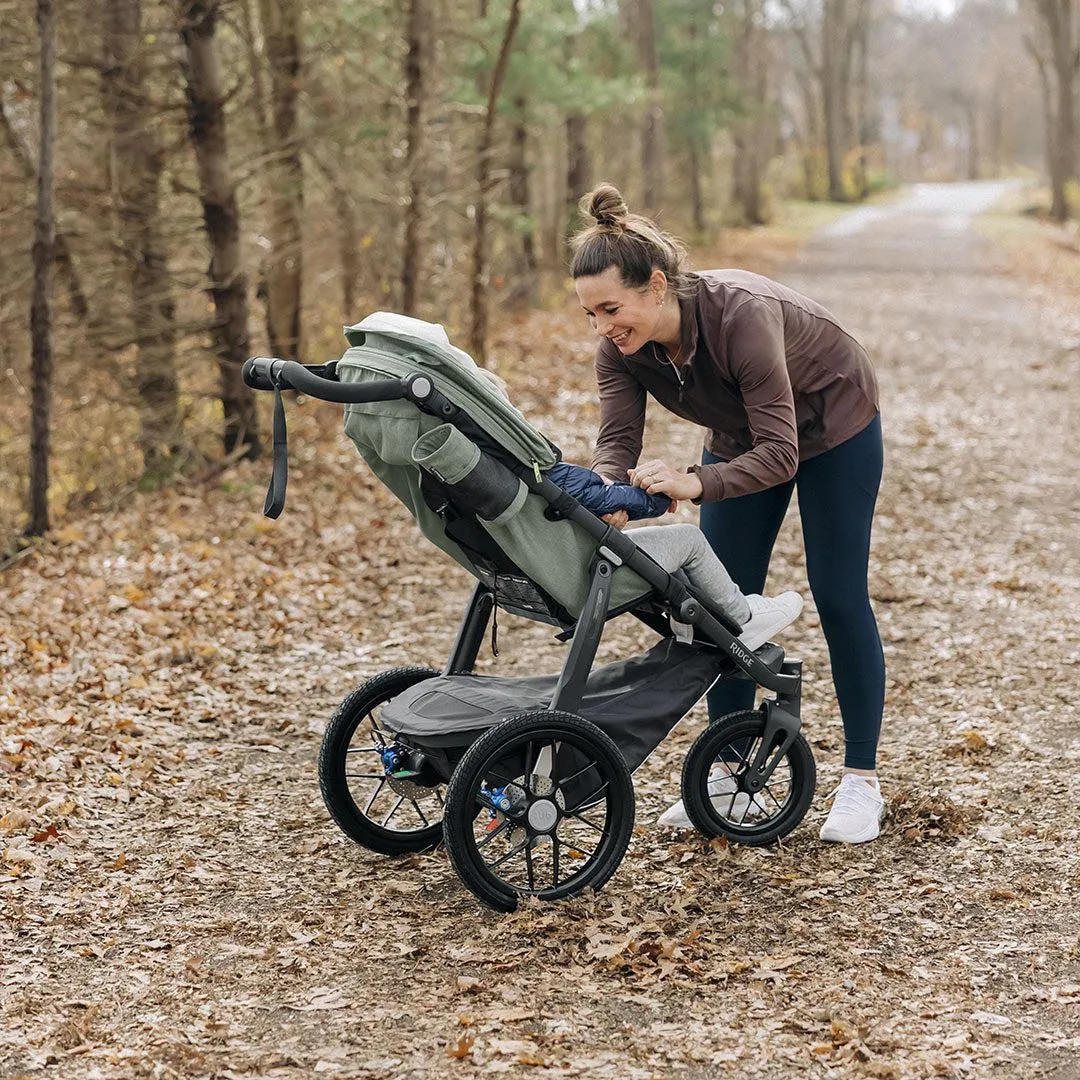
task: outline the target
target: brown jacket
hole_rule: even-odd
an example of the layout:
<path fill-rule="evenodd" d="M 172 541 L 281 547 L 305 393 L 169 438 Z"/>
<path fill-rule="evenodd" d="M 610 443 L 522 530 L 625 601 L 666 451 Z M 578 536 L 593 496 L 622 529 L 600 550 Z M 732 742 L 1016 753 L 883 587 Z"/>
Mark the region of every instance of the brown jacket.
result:
<path fill-rule="evenodd" d="M 720 500 L 762 490 L 792 478 L 800 462 L 838 445 L 863 430 L 878 412 L 877 382 L 867 353 L 826 308 L 775 281 L 746 271 L 727 269 L 699 272 L 695 296 L 681 301 L 683 354 L 690 359 L 678 372 L 655 342 L 627 358 L 606 338 L 597 349 L 596 369 L 602 415 L 592 466 L 610 479 L 623 480 L 641 454 L 647 393 L 677 415 L 707 428 L 706 448 L 724 461 L 714 465 L 691 465 L 702 481 L 704 501 Z"/>

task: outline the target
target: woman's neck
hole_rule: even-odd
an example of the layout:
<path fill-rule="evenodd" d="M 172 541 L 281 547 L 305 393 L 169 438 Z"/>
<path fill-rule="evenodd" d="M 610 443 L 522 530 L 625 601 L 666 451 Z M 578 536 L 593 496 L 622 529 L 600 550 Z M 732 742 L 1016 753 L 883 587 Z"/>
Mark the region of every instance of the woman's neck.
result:
<path fill-rule="evenodd" d="M 662 306 L 651 338 L 667 351 L 672 357 L 679 353 L 682 338 L 681 331 L 681 313 L 678 300 L 674 295 L 669 293 Z"/>

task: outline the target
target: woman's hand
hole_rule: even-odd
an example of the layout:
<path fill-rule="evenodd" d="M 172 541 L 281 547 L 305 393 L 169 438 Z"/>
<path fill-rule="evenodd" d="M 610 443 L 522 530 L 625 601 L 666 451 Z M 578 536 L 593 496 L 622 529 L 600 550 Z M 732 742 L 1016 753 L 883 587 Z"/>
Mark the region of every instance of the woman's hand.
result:
<path fill-rule="evenodd" d="M 693 499 L 700 498 L 703 491 L 701 481 L 696 473 L 675 471 L 662 460 L 657 459 L 640 464 L 629 472 L 631 484 L 646 490 L 648 494 L 663 494 L 674 500 Z"/>

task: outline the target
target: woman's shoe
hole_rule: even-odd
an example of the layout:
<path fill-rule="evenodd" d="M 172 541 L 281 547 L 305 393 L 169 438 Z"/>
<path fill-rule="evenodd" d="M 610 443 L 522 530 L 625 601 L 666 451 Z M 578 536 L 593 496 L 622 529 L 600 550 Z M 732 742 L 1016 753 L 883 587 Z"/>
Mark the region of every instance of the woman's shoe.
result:
<path fill-rule="evenodd" d="M 737 793 L 737 781 L 731 775 L 721 775 L 708 780 L 708 791 L 714 807 L 720 815 L 729 820 L 740 823 L 760 816 L 765 809 L 756 799 L 751 804 L 751 796 L 745 793 Z M 665 811 L 657 820 L 656 825 L 678 828 L 694 828 L 687 814 L 681 798 Z"/>
<path fill-rule="evenodd" d="M 827 818 L 820 830 L 820 839 L 828 841 L 855 844 L 868 842 L 878 837 L 885 804 L 876 778 L 868 778 L 849 773 L 845 775 L 833 793 L 833 803 Z"/>

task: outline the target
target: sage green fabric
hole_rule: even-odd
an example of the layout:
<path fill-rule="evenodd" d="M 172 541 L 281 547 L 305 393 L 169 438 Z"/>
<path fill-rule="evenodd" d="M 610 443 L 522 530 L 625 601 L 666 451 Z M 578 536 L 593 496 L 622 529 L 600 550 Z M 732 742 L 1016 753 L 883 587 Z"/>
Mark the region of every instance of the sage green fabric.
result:
<path fill-rule="evenodd" d="M 351 346 L 338 363 L 339 379 L 351 382 L 350 370 L 358 368 L 382 373 L 382 377 L 402 377 L 420 368 L 430 375 L 436 388 L 456 405 L 467 410 L 476 422 L 509 452 L 522 462 L 546 471 L 556 463 L 557 457 L 549 443 L 499 391 L 484 377 L 471 357 L 450 345 L 438 345 L 417 335 L 393 330 L 390 318 L 401 324 L 429 327 L 434 325 L 383 313 L 375 314 L 344 331 Z"/>
<path fill-rule="evenodd" d="M 338 366 L 342 382 L 364 382 L 404 376 L 420 369 L 431 376 L 437 388 L 466 411 L 520 460 L 546 470 L 556 461 L 548 442 L 480 376 L 451 354 L 431 357 L 440 350 L 434 345 L 422 348 L 379 334 L 368 334 L 364 343 L 351 346 Z M 547 503 L 522 483 L 517 497 L 495 521 L 477 520 L 512 561 L 575 617 L 581 613 L 588 592 L 590 564 L 598 545 L 586 532 L 567 520 L 549 521 L 544 515 Z M 346 405 L 344 430 L 380 480 L 407 506 L 424 536 L 472 573 L 474 569 L 465 553 L 446 535 L 441 518 L 427 506 L 420 489 L 420 469 L 411 458 L 418 439 L 441 424 L 439 419 L 420 412 L 411 402 L 400 400 Z M 625 567 L 618 567 L 612 577 L 611 605 L 616 608 L 649 592 L 648 583 Z M 475 465 L 480 450 L 460 432 L 456 432 L 456 452 L 461 455 L 457 468 Z"/>

